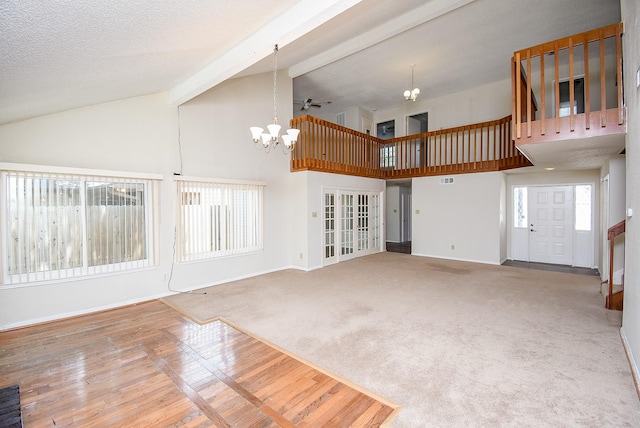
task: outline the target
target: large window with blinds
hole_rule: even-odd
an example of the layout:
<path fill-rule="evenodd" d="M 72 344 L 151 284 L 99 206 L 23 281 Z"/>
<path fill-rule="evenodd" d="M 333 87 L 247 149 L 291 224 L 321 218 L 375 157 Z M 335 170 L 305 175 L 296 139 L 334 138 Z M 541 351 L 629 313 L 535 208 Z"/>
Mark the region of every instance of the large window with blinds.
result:
<path fill-rule="evenodd" d="M 177 180 L 179 211 L 179 250 L 178 259 L 183 262 L 228 256 L 263 250 L 263 193 L 264 183 L 197 180 L 185 179 Z"/>
<path fill-rule="evenodd" d="M 79 174 L 77 169 L 69 172 L 48 172 L 40 171 L 1 170 L 2 192 L 0 201 L 3 239 L 2 256 L 2 284 L 19 284 L 103 274 L 146 267 L 152 263 L 152 233 L 151 229 L 153 180 L 133 177 L 90 175 Z"/>

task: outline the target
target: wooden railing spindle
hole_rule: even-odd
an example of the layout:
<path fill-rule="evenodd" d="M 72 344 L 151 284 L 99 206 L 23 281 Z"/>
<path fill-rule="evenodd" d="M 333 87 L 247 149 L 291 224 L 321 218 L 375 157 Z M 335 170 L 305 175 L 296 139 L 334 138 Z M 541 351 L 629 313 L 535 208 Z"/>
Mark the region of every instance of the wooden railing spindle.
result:
<path fill-rule="evenodd" d="M 585 94 L 585 119 L 586 123 L 585 125 L 587 130 L 590 130 L 591 114 L 590 105 L 591 101 L 590 94 L 591 91 L 590 86 L 589 59 L 589 43 L 588 39 L 585 34 L 583 37 L 584 54 L 584 64 L 585 82 L 584 86 Z"/>
<path fill-rule="evenodd" d="M 600 30 L 599 44 L 600 52 L 600 66 L 601 88 L 601 127 L 606 127 L 606 82 L 605 61 L 604 38 L 604 31 Z"/>
<path fill-rule="evenodd" d="M 575 117 L 574 108 L 576 105 L 575 97 L 574 78 L 574 63 L 573 42 L 572 38 L 569 38 L 569 45 L 568 49 L 569 57 L 569 89 L 570 99 L 569 103 L 570 109 L 569 115 L 570 119 L 569 121 L 570 127 L 570 132 L 575 132 Z"/>

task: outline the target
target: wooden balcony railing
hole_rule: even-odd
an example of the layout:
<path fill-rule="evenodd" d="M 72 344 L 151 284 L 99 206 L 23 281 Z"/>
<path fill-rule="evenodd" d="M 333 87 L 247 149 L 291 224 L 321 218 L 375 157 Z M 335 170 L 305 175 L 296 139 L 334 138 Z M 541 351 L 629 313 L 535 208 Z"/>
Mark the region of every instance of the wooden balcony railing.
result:
<path fill-rule="evenodd" d="M 517 144 L 522 144 L 618 133 L 625 133 L 622 84 L 622 56 L 621 37 L 623 33 L 622 22 L 612 25 L 567 37 L 515 52 L 512 61 L 513 120 L 514 129 L 513 134 Z"/>
<path fill-rule="evenodd" d="M 321 119 L 306 115 L 292 119 L 291 126 L 301 130 L 298 142 L 292 154 L 291 171 L 309 170 L 386 179 L 502 170 L 530 166 L 532 165 L 516 148 L 511 135 L 511 115 L 502 119 L 386 140 L 381 139 L 328 122 Z"/>

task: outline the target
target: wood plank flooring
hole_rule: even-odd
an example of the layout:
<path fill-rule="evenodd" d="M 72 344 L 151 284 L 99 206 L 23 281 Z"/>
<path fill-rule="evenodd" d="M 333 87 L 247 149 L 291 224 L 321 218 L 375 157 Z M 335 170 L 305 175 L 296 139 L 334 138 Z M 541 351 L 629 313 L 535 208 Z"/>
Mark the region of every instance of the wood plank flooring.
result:
<path fill-rule="evenodd" d="M 370 396 L 292 357 L 220 320 L 200 326 L 159 301 L 141 304 L 71 319 L 0 333 L 0 387 L 19 383 L 24 424 L 28 427 L 48 427 L 159 426 L 210 427 L 379 426 L 389 422 L 398 410 L 396 406 Z"/>

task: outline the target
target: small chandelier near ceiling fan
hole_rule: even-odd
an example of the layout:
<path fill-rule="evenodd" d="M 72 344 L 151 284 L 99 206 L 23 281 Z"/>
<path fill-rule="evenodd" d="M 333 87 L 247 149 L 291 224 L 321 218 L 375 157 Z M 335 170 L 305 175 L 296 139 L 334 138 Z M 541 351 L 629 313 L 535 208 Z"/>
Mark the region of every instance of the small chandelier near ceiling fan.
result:
<path fill-rule="evenodd" d="M 414 86 L 414 70 L 415 64 L 411 64 L 411 84 L 410 89 L 405 90 L 403 94 L 406 100 L 410 100 L 414 102 L 417 98 L 417 97 L 420 93 L 420 89 Z"/>
<path fill-rule="evenodd" d="M 256 145 L 262 141 L 262 146 L 266 153 L 270 152 L 271 148 L 276 147 L 279 143 L 281 137 L 283 144 L 283 150 L 286 155 L 294 149 L 300 130 L 294 128 L 287 130 L 287 134 L 280 135 L 280 131 L 281 127 L 278 123 L 277 112 L 277 61 L 278 45 L 276 44 L 274 48 L 273 90 L 273 97 L 274 115 L 272 124 L 267 125 L 268 133 L 263 133 L 264 129 L 260 127 L 250 127 L 253 141 Z"/>

